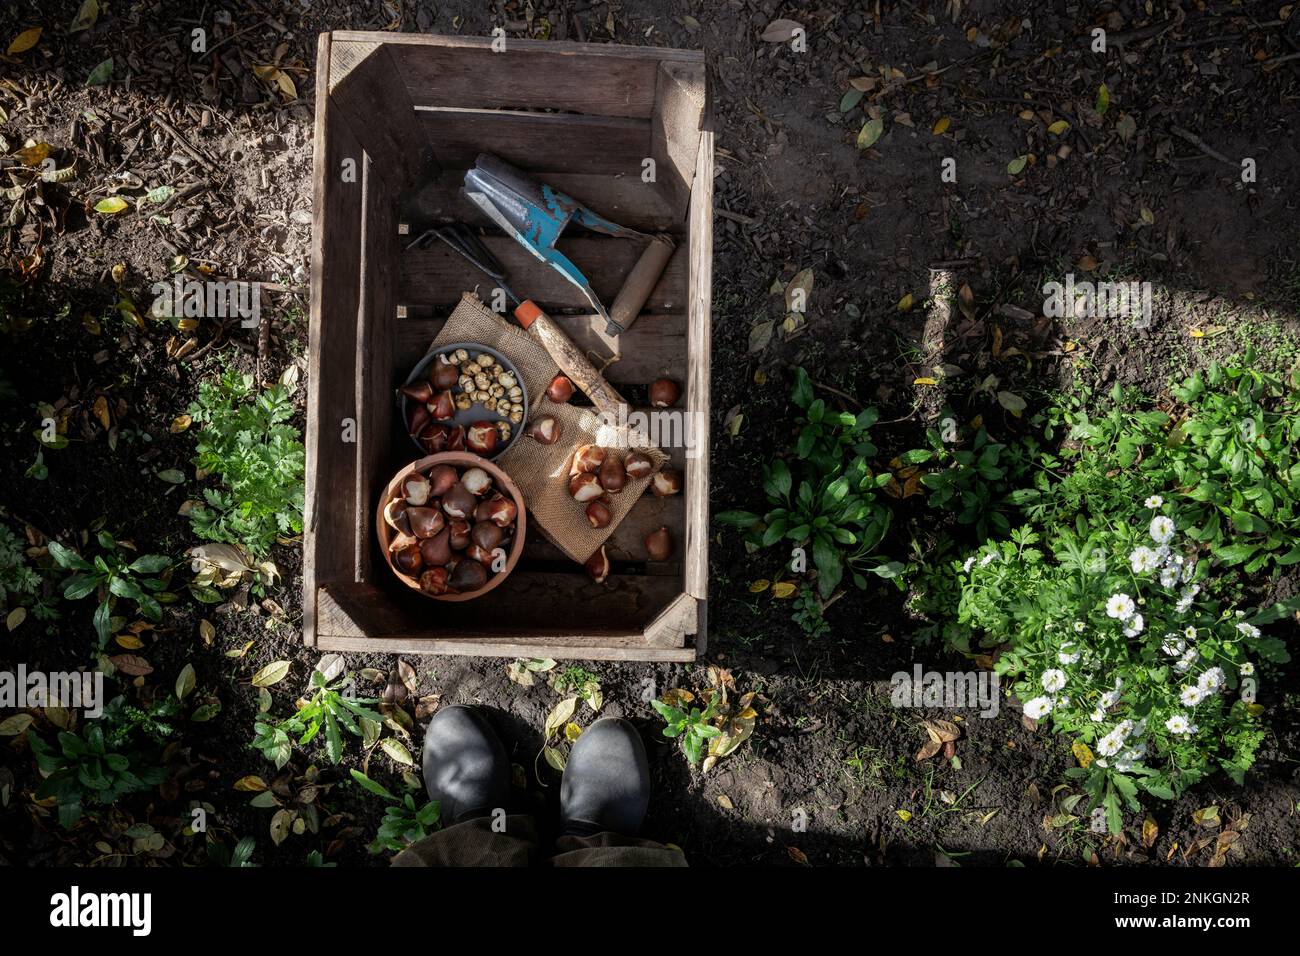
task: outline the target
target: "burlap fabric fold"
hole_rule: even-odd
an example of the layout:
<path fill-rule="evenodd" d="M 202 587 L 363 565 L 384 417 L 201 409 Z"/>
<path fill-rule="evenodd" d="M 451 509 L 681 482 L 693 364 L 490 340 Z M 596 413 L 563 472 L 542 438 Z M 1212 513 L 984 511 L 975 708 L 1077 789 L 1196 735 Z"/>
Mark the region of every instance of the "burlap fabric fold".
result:
<path fill-rule="evenodd" d="M 430 350 L 456 342 L 477 342 L 500 351 L 518 368 L 528 397 L 530 420 L 545 414 L 553 415 L 561 425 L 561 439 L 547 447 L 522 434 L 507 451 L 494 460 L 517 484 L 531 516 L 528 532 L 538 531 L 571 559 L 583 564 L 608 539 L 648 486 L 650 479 L 628 480 L 621 493 L 610 496 L 611 523 L 603 529 L 593 529 L 585 516 L 585 507 L 569 495 L 569 469 L 575 449 L 584 444 L 600 444 L 611 454 L 625 454 L 631 450 L 626 428 L 605 426 L 593 408 L 549 402 L 544 393 L 559 369 L 544 345 L 525 329 L 488 309 L 474 293 L 466 293 L 430 346 Z M 669 457 L 653 446 L 639 446 L 660 468 Z"/>

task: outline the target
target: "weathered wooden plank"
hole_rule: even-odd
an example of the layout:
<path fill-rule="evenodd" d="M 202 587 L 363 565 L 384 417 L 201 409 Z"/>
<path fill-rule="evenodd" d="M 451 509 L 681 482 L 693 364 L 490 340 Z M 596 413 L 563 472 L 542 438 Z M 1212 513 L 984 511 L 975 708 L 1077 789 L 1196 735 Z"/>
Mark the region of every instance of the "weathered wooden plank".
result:
<path fill-rule="evenodd" d="M 373 509 L 370 505 L 388 479 L 394 409 L 392 399 L 393 351 L 390 345 L 395 331 L 398 238 L 396 230 L 396 196 L 386 180 L 376 174 L 375 166 L 368 153 L 363 169 L 360 266 L 361 286 L 357 325 L 355 382 L 357 415 L 356 493 L 357 515 L 354 549 L 358 581 L 370 581 L 376 573 L 388 573 L 374 544 Z"/>
<path fill-rule="evenodd" d="M 550 171 L 541 174 L 545 182 L 570 195 L 609 220 L 647 233 L 664 232 L 682 234 L 684 222 L 665 193 L 651 184 L 643 183 L 638 175 L 598 175 L 565 173 Z M 487 224 L 482 212 L 462 195 L 466 168 L 444 167 L 440 175 L 423 181 L 405 200 L 402 217 L 412 224 L 412 235 L 418 234 L 422 227 L 435 222 L 456 221 Z M 527 171 L 535 171 L 527 161 L 518 164 Z"/>
<path fill-rule="evenodd" d="M 553 319 L 613 384 L 647 385 L 662 376 L 684 383 L 687 369 L 686 348 L 686 314 L 672 314 L 643 314 L 632 328 L 620 336 L 606 336 L 604 321 L 595 315 L 552 315 Z M 410 315 L 396 323 L 393 341 L 393 360 L 399 373 L 413 369 L 447 320 L 445 313 L 434 319 Z"/>
<path fill-rule="evenodd" d="M 651 125 L 651 145 L 658 181 L 672 199 L 675 212 L 684 219 L 689 206 L 696 169 L 702 121 L 707 95 L 707 78 L 703 63 L 687 63 L 666 61 L 658 64 L 656 106 Z"/>
<path fill-rule="evenodd" d="M 338 174 L 344 157 L 361 158 L 361 147 L 349 126 L 325 93 L 331 60 L 331 38 L 325 33 L 319 40 L 315 131 L 311 293 L 308 352 L 308 412 L 305 438 L 306 458 L 303 633 L 308 644 L 316 638 L 316 594 L 319 583 L 355 578 L 356 445 L 341 442 L 343 419 L 357 417 L 354 389 L 340 386 L 354 382 L 356 351 L 356 322 L 359 303 L 360 220 L 362 207 L 361 182 L 344 182 Z M 328 499 L 328 520 L 322 519 L 322 500 Z"/>
<path fill-rule="evenodd" d="M 530 636 L 556 643 L 590 643 L 590 633 L 638 635 L 682 592 L 680 581 L 658 576 L 614 574 L 601 585 L 594 582 L 576 566 L 573 573 L 537 572 L 518 568 L 493 591 L 490 599 L 461 602 L 438 602 L 413 593 L 395 580 L 383 580 L 375 585 L 333 581 L 321 590 L 335 595 L 333 605 L 320 607 L 317 631 L 343 636 L 436 638 L 469 642 L 488 641 L 500 636 Z"/>
<path fill-rule="evenodd" d="M 649 118 L 654 110 L 656 68 L 661 61 L 702 62 L 702 53 L 662 48 L 507 39 L 502 52 L 493 51 L 493 38 L 336 31 L 335 40 L 383 43 L 392 50 L 415 105 L 485 108 L 533 108 L 599 115 Z"/>
<path fill-rule="evenodd" d="M 688 310 L 688 349 L 690 368 L 685 390 L 684 407 L 704 422 L 709 422 L 710 400 L 713 185 L 714 135 L 706 130 L 700 140 L 690 212 L 689 245 L 690 296 Z M 708 599 L 709 490 L 708 428 L 700 437 L 700 455 L 686 473 L 683 492 L 686 500 L 685 583 L 687 592 L 698 598 Z"/>
<path fill-rule="evenodd" d="M 389 44 L 379 44 L 357 63 L 337 82 L 330 85 L 329 96 L 353 129 L 381 176 L 397 191 L 424 175 L 429 157 L 429 144 L 424 125 L 418 121 L 406 87 L 400 79 Z"/>
<path fill-rule="evenodd" d="M 438 108 L 425 108 L 415 111 L 440 167 L 465 169 L 474 166 L 478 155 L 487 152 L 540 177 L 553 173 L 635 177 L 639 183 L 643 160 L 650 156 L 651 127 L 650 120 L 555 113 Z"/>
<path fill-rule="evenodd" d="M 427 249 L 413 249 L 402 253 L 398 302 L 408 306 L 453 307 L 464 292 L 478 288 L 484 301 L 490 301 L 493 282 L 442 242 Z M 530 298 L 553 316 L 559 311 L 591 310 L 583 293 L 554 269 L 540 261 L 512 237 L 487 236 L 483 242 L 502 264 L 511 286 L 521 297 Z M 561 237 L 556 246 L 585 274 L 601 301 L 608 309 L 645 245 L 632 239 L 575 237 Z M 684 312 L 687 307 L 687 251 L 679 245 L 643 308 L 646 313 Z"/>

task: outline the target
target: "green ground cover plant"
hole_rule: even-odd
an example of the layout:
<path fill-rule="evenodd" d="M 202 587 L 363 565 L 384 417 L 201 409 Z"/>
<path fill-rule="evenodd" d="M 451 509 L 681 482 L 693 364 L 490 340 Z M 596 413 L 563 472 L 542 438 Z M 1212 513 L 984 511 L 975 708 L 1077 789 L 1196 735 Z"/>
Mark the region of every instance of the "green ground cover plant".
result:
<path fill-rule="evenodd" d="M 60 730 L 54 743 L 47 742 L 34 732 L 28 738 L 39 769 L 46 776 L 34 793 L 37 799 L 55 798 L 59 823 L 68 829 L 78 823 L 86 806 L 110 806 L 122 796 L 154 787 L 163 781 L 166 771 L 137 744 L 139 720 L 127 711 L 123 698 L 117 697 L 107 705 L 101 718 L 90 722 L 80 731 Z"/>
<path fill-rule="evenodd" d="M 294 409 L 288 390 L 280 384 L 259 393 L 251 376 L 229 371 L 216 383 L 201 382 L 197 400 L 188 410 L 193 421 L 203 426 L 198 434 L 196 466 L 220 480 L 221 488 L 204 488 L 204 502 L 189 513 L 196 533 L 206 540 L 242 545 L 254 558 L 264 557 L 277 538 L 298 535 L 303 527 L 305 451 L 298 430 L 289 424 Z"/>
<path fill-rule="evenodd" d="M 869 573 L 886 579 L 898 576 L 904 565 L 883 559 L 876 551 L 889 528 L 892 513 L 879 491 L 893 478 L 889 471 L 874 472 L 868 463 L 878 451 L 870 439 L 870 430 L 879 418 L 873 407 L 856 414 L 830 410 L 822 399 L 815 398 L 812 383 L 805 370 L 797 368 L 791 402 L 802 412 L 795 420 L 798 427 L 791 463 L 780 457 L 764 468 L 763 488 L 769 507 L 763 514 L 740 510 L 723 511 L 716 520 L 746 531 L 746 541 L 758 548 L 781 546 L 811 551 L 810 567 L 816 570 L 816 586 L 823 601 L 829 599 L 847 574 L 857 587 L 866 588 Z"/>
<path fill-rule="evenodd" d="M 312 672 L 312 695 L 302 703 L 296 713 L 279 721 L 259 719 L 255 724 L 252 746 L 279 769 L 290 760 L 295 736 L 299 746 L 306 746 L 324 730 L 327 757 L 335 766 L 342 760 L 344 731 L 364 740 L 368 735 L 377 739 L 383 720 L 382 716 L 367 706 L 378 703 L 377 699 L 348 697 L 344 692 L 352 682 L 350 673 L 331 684 L 320 671 Z"/>
<path fill-rule="evenodd" d="M 93 594 L 98 596 L 98 605 L 92 620 L 102 649 L 107 645 L 115 628 L 114 606 L 117 601 L 131 601 L 143 617 L 152 622 L 161 622 L 163 602 L 172 603 L 176 596 L 166 591 L 167 580 L 159 576 L 174 564 L 172 558 L 159 554 L 136 555 L 121 545 L 107 531 L 100 531 L 96 537 L 101 551 L 90 560 L 53 540 L 48 543 L 49 553 L 59 567 L 74 572 L 62 584 L 63 597 L 68 600 L 80 600 Z"/>
<path fill-rule="evenodd" d="M 1255 702 L 1262 669 L 1289 661 L 1287 647 L 1262 629 L 1295 609 L 1295 600 L 1260 609 L 1245 597 L 1252 575 L 1300 560 L 1300 541 L 1295 520 L 1300 472 L 1293 448 L 1300 431 L 1297 379 L 1257 370 L 1249 353 L 1239 362 L 1194 373 L 1159 398 L 1115 387 L 1101 409 L 1085 389 L 1044 415 L 1045 436 L 1061 442 L 1058 450 L 1033 449 L 1030 485 L 1007 496 L 1024 514 L 1009 534 L 981 543 L 974 553 L 918 574 L 917 605 L 935 622 L 921 637 L 940 633 L 948 647 L 968 655 L 996 654 L 995 670 L 1009 681 L 1027 716 L 1070 738 L 1079 765 L 1071 770 L 1112 833 L 1121 830 L 1124 809 L 1136 810 L 1142 793 L 1168 800 L 1217 771 L 1241 783 L 1265 735 L 1264 708 Z"/>
<path fill-rule="evenodd" d="M 385 850 L 399 852 L 411 844 L 428 836 L 440 827 L 440 804 L 436 801 L 425 801 L 422 805 L 418 804 L 413 793 L 409 792 L 399 797 L 385 787 L 362 772 L 352 769 L 350 773 L 354 780 L 365 789 L 386 801 L 387 806 L 376 837 L 369 847 L 370 853 L 379 853 Z"/>

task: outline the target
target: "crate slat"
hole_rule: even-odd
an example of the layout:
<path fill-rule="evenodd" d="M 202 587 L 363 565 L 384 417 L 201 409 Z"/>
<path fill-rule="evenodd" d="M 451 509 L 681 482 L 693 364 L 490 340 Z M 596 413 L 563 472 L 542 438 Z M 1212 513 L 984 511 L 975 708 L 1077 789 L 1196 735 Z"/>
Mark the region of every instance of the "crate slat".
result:
<path fill-rule="evenodd" d="M 561 42 L 506 39 L 503 53 L 494 52 L 492 38 L 340 31 L 335 33 L 337 39 L 365 42 L 382 41 L 395 55 L 398 71 L 416 105 L 485 108 L 530 108 L 599 115 L 650 118 L 655 109 L 657 69 L 660 61 L 702 62 L 702 53 L 651 47 L 629 47 Z"/>
<path fill-rule="evenodd" d="M 690 212 L 689 266 L 691 295 L 688 310 L 688 350 L 691 357 L 691 367 L 685 390 L 685 406 L 707 424 L 710 412 L 711 312 L 714 137 L 712 131 L 705 131 L 700 139 Z M 705 428 L 700 438 L 699 456 L 685 475 L 683 491 L 688 508 L 685 546 L 686 564 L 685 580 L 687 592 L 706 605 L 708 593 L 709 486 L 709 429 Z M 705 633 L 702 627 L 699 637 L 701 654 L 704 649 Z"/>
<path fill-rule="evenodd" d="M 492 282 L 450 248 L 440 243 L 435 248 L 406 250 L 401 257 L 401 284 L 398 297 L 400 304 L 448 309 L 458 302 L 462 293 L 478 287 L 483 300 L 489 301 Z M 487 236 L 483 242 L 502 264 L 511 286 L 521 297 L 529 298 L 551 314 L 561 311 L 590 311 L 591 306 L 579 289 L 549 266 L 541 262 L 511 236 Z M 642 244 L 618 238 L 561 237 L 555 245 L 584 273 L 601 302 L 609 308 L 642 250 Z M 684 248 L 677 248 L 644 307 L 644 311 L 658 313 L 687 311 L 687 256 Z"/>
<path fill-rule="evenodd" d="M 636 175 L 602 175 L 549 172 L 543 174 L 546 182 L 575 198 L 609 220 L 640 231 L 681 234 L 685 226 L 685 216 L 676 209 L 664 190 L 649 187 Z M 420 184 L 405 200 L 402 218 L 411 223 L 413 236 L 427 225 L 435 222 L 458 221 L 488 226 L 483 213 L 462 195 L 466 168 L 445 167 L 439 176 Z M 525 170 L 534 171 L 528 161 L 518 164 Z"/>
<path fill-rule="evenodd" d="M 395 195 L 388 183 L 377 174 L 376 165 L 367 154 L 363 171 L 360 249 L 360 273 L 362 277 L 356 334 L 355 384 L 357 405 L 356 502 L 371 502 L 386 482 L 383 476 L 391 456 L 393 352 L 388 344 L 395 335 L 396 315 L 395 292 L 398 250 Z M 373 509 L 361 505 L 357 513 L 358 531 L 354 547 L 358 581 L 372 581 L 376 572 L 389 573 L 375 543 Z"/>
<path fill-rule="evenodd" d="M 308 354 L 308 421 L 305 435 L 304 596 L 303 632 L 306 643 L 315 643 L 316 595 L 318 582 L 354 579 L 357 512 L 355 445 L 341 443 L 343 421 L 355 417 L 356 320 L 360 297 L 360 219 L 362 207 L 361 182 L 345 184 L 337 173 L 344 158 L 361 158 L 360 143 L 327 96 L 319 96 L 316 102 L 312 252 L 312 278 Z M 318 43 L 317 78 L 318 90 L 328 84 L 331 38 L 324 33 Z"/>
<path fill-rule="evenodd" d="M 686 335 L 686 314 L 642 314 L 632 328 L 620 336 L 606 337 L 604 321 L 595 315 L 551 315 L 555 321 L 613 384 L 647 385 L 660 377 L 668 377 L 684 383 L 687 370 Z M 445 323 L 445 316 L 429 319 L 409 315 L 397 322 L 394 341 L 394 362 L 397 373 L 411 370 L 427 352 L 429 346 Z"/>
<path fill-rule="evenodd" d="M 490 110 L 421 108 L 415 112 L 441 168 L 467 169 L 473 166 L 479 153 L 488 152 L 539 177 L 554 173 L 637 177 L 639 183 L 643 160 L 651 155 L 651 123 L 646 119 Z"/>

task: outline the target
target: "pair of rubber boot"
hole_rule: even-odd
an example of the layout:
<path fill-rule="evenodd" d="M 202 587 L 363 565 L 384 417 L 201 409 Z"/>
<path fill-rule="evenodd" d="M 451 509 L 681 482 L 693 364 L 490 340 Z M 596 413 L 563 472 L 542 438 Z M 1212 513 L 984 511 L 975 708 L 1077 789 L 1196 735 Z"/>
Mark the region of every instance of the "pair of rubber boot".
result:
<path fill-rule="evenodd" d="M 640 829 L 648 807 L 650 789 L 648 765 L 643 743 L 632 724 L 620 718 L 603 718 L 586 729 L 573 744 L 561 782 L 561 835 L 590 836 L 604 831 L 634 837 Z M 483 714 L 471 706 L 453 705 L 436 712 L 426 731 L 423 755 L 424 780 L 430 798 L 439 802 L 444 826 L 485 815 L 508 805 L 511 783 L 511 765 L 504 746 Z"/>

